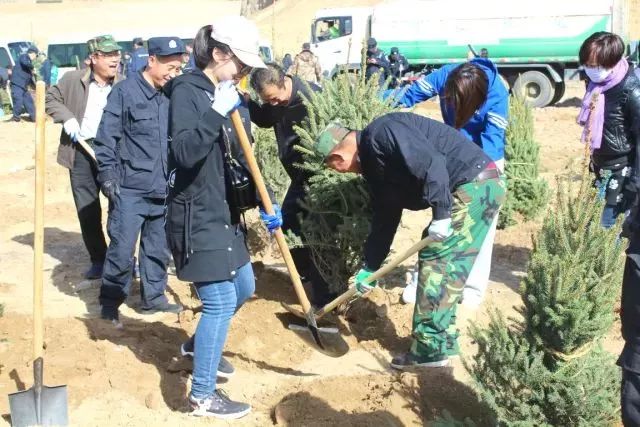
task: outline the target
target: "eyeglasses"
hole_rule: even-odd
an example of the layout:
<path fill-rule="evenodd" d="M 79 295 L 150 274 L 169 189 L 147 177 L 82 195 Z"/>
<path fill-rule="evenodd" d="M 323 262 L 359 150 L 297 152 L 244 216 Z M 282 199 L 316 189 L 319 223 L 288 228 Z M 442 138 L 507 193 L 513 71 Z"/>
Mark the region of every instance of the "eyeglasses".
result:
<path fill-rule="evenodd" d="M 236 73 L 236 77 L 241 78 L 247 75 L 251 72 L 252 68 L 252 67 L 245 64 L 235 55 L 232 55 L 232 60 L 236 65 L 239 71 Z"/>

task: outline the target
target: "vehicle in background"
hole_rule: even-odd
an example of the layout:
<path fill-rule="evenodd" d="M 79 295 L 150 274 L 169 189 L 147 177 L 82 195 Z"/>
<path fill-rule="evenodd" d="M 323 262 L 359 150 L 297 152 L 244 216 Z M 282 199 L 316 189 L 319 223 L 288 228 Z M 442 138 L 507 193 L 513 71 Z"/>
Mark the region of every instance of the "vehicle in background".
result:
<path fill-rule="evenodd" d="M 451 63 L 466 62 L 470 48 L 478 52 L 483 48 L 488 50 L 488 57 L 495 62 L 503 79 L 512 91 L 522 95 L 534 108 L 556 103 L 564 94 L 566 80 L 580 78 L 578 54 L 581 43 L 595 31 L 614 31 L 624 36 L 626 33 L 619 0 L 586 1 L 580 0 L 538 0 L 534 2 L 505 0 L 476 1 L 472 0 L 396 0 L 382 3 L 372 8 L 339 8 L 318 10 L 311 26 L 312 51 L 319 57 L 325 76 L 331 77 L 340 72 L 359 72 L 364 43 L 370 36 L 375 38 L 379 47 L 388 55 L 392 47 L 397 47 L 410 63 L 410 70 L 418 75 Z M 339 29 L 336 35 L 328 32 L 329 22 Z"/>
<path fill-rule="evenodd" d="M 29 41 L 11 40 L 0 40 L 0 67 L 11 69 L 14 67 L 20 55 L 26 52 L 29 47 L 33 45 L 33 43 Z"/>

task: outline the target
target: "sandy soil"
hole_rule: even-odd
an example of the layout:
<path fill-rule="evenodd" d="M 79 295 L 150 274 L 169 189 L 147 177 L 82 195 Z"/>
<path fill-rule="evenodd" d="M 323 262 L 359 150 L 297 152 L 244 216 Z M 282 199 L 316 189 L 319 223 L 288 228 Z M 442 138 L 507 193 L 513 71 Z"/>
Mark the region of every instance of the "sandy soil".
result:
<path fill-rule="evenodd" d="M 389 357 L 406 349 L 410 332 L 412 307 L 399 303 L 400 287 L 413 260 L 408 261 L 384 281 L 384 289 L 377 290 L 369 300 L 363 300 L 345 317 L 332 317 L 327 320 L 339 326 L 352 350 L 340 359 L 331 359 L 307 347 L 286 325 L 296 320 L 282 310 L 279 301 L 296 303 L 281 261 L 263 247 L 254 258 L 257 281 L 257 295 L 235 316 L 224 352 L 239 372 L 222 386 L 232 397 L 252 402 L 254 412 L 236 424 L 251 426 L 277 425 L 310 426 L 426 425 L 446 409 L 460 419 L 469 417 L 481 425 L 487 425 L 487 409 L 477 402 L 467 376 L 459 361 L 450 368 L 419 375 L 395 373 L 388 368 Z M 59 126 L 47 123 L 46 216 L 45 247 L 46 354 L 45 385 L 67 384 L 69 392 L 69 410 L 73 426 L 131 426 L 196 425 L 208 422 L 187 417 L 184 404 L 190 381 L 191 361 L 179 357 L 179 345 L 194 331 L 199 315 L 199 304 L 188 285 L 171 276 L 169 295 L 187 308 L 181 315 L 140 316 L 134 309 L 139 297 L 137 285 L 123 310 L 124 330 L 118 330 L 96 318 L 98 282 L 82 281 L 81 274 L 88 262 L 79 231 L 68 182 L 68 172 L 54 162 Z M 0 252 L 0 300 L 5 306 L 5 315 L 0 320 L 0 394 L 5 394 L 31 386 L 31 338 L 33 167 L 33 124 L 0 123 Z M 531 236 L 540 226 L 533 221 L 497 233 L 490 290 L 482 310 L 459 313 L 462 329 L 468 320 L 487 322 L 485 309 L 491 306 L 512 314 L 520 301 L 517 292 L 531 246 Z M 571 87 L 561 106 L 535 111 L 536 137 L 542 148 L 543 171 L 550 180 L 581 154 L 575 107 L 580 86 Z M 400 250 L 416 240 L 429 214 L 406 212 L 393 247 Z M 421 104 L 419 112 L 437 118 L 439 114 L 436 103 Z M 0 398 L 0 426 L 8 422 L 8 400 Z M 620 349 L 620 338 L 614 330 L 606 346 L 615 352 Z M 473 345 L 464 337 L 462 343 L 464 354 L 473 354 Z"/>

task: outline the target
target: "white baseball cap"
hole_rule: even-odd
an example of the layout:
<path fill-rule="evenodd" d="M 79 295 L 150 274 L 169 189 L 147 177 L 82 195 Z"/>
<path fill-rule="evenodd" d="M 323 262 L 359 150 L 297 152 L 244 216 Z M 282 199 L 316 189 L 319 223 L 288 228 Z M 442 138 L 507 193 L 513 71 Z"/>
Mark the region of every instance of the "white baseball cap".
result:
<path fill-rule="evenodd" d="M 255 68 L 267 68 L 260 55 L 259 44 L 260 35 L 257 28 L 254 23 L 242 16 L 229 16 L 220 19 L 212 24 L 212 30 L 211 37 L 217 41 L 228 45 L 233 53 L 246 65 Z"/>

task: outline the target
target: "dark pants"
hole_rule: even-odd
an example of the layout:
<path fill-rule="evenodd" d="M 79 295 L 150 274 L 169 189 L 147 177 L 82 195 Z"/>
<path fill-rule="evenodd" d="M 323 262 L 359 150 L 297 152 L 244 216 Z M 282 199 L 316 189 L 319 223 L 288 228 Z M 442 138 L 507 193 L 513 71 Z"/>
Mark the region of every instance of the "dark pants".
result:
<path fill-rule="evenodd" d="M 164 293 L 167 283 L 167 266 L 170 256 L 164 226 L 164 199 L 127 195 L 121 193 L 115 203 L 111 203 L 109 209 L 108 230 L 110 241 L 104 268 L 102 285 L 100 293 L 100 303 L 103 307 L 116 308 L 127 298 L 131 284 L 133 264 L 132 260 L 138 235 L 140 234 L 139 258 L 142 308 L 149 309 L 168 302 Z"/>
<path fill-rule="evenodd" d="M 92 263 L 104 263 L 107 247 L 102 227 L 101 216 L 101 208 L 99 196 L 100 190 L 100 186 L 97 180 L 97 168 L 95 163 L 83 149 L 78 148 L 75 154 L 75 158 L 73 167 L 70 172 L 71 187 L 81 229 L 82 237 L 90 257 Z"/>
<path fill-rule="evenodd" d="M 324 305 L 334 299 L 337 295 L 329 290 L 329 285 L 323 278 L 312 260 L 311 250 L 306 247 L 291 248 L 291 254 L 299 274 L 307 281 L 311 283 L 312 288 L 312 292 L 309 298 L 313 305 L 319 307 Z M 301 225 L 299 219 L 299 215 L 304 215 L 305 211 L 298 205 L 298 200 L 302 200 L 305 196 L 304 188 L 302 184 L 293 184 L 289 187 L 282 205 L 283 225 L 283 232 L 290 231 L 301 238 L 304 243 L 304 238 L 301 231 Z"/>
<path fill-rule="evenodd" d="M 625 346 L 618 362 L 622 368 L 622 379 L 621 396 L 622 418 L 623 423 L 626 427 L 633 426 L 640 426 L 640 231 L 635 231 L 631 238 L 626 261 L 622 288 L 621 311 L 622 330 L 625 341 Z"/>
<path fill-rule="evenodd" d="M 24 107 L 32 120 L 35 120 L 35 109 L 33 99 L 31 95 L 28 91 L 23 88 L 13 84 L 11 84 L 11 93 L 13 101 L 13 115 L 15 118 L 19 118 Z"/>

